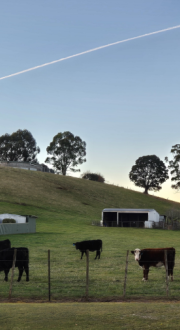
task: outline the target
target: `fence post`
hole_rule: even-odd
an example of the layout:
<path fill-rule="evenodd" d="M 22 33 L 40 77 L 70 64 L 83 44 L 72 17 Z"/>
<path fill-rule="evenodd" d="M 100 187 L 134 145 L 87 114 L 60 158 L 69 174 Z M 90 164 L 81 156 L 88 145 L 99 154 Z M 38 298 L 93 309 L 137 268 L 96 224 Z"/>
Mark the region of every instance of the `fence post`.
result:
<path fill-rule="evenodd" d="M 125 274 L 124 283 L 123 298 L 125 298 L 126 292 L 126 288 L 127 276 L 128 264 L 128 260 L 129 250 L 127 250 L 126 261 Z"/>
<path fill-rule="evenodd" d="M 50 303 L 51 297 L 51 290 L 50 283 L 51 285 L 50 280 L 50 250 L 48 250 L 48 298 Z"/>
<path fill-rule="evenodd" d="M 169 286 L 168 273 L 168 269 L 167 254 L 167 250 L 164 251 L 165 258 L 165 262 L 166 276 L 166 294 L 168 298 L 169 292 Z"/>
<path fill-rule="evenodd" d="M 88 296 L 89 286 L 89 250 L 86 250 L 86 300 L 88 300 Z"/>
<path fill-rule="evenodd" d="M 17 249 L 14 249 L 13 261 L 12 266 L 12 270 L 11 279 L 9 293 L 9 299 L 11 299 L 12 289 L 13 282 L 14 272 L 15 265 L 16 259 Z"/>

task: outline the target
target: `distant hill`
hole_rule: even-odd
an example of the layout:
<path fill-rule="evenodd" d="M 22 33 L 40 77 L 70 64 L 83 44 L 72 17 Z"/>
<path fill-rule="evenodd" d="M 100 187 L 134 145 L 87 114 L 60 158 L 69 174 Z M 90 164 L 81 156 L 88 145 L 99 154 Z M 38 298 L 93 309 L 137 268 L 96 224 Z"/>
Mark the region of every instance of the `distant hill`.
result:
<path fill-rule="evenodd" d="M 5 212 L 29 214 L 38 209 L 40 213 L 40 209 L 59 213 L 68 215 L 88 219 L 100 220 L 102 208 L 149 208 L 154 209 L 161 214 L 166 214 L 167 211 L 172 208 L 180 210 L 180 203 L 175 202 L 141 193 L 135 191 L 112 185 L 66 176 L 55 175 L 50 173 L 36 172 L 18 169 L 0 167 L 0 213 Z"/>

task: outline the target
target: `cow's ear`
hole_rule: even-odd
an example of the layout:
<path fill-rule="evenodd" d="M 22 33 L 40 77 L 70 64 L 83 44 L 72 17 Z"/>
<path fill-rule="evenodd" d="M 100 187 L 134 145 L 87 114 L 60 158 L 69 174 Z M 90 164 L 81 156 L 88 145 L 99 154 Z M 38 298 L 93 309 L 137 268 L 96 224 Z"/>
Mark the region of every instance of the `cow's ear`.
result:
<path fill-rule="evenodd" d="M 73 247 L 74 246 L 77 244 L 73 243 Z"/>
<path fill-rule="evenodd" d="M 134 254 L 134 251 L 131 251 L 132 254 Z"/>

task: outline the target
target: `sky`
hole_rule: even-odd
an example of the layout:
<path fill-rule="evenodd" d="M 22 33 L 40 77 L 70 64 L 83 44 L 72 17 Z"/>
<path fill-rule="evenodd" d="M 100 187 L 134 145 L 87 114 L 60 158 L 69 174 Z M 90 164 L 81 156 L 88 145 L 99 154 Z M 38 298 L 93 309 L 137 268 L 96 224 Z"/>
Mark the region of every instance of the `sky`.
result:
<path fill-rule="evenodd" d="M 31 132 L 41 150 L 37 160 L 43 164 L 47 156 L 46 148 L 58 132 L 70 131 L 87 143 L 87 162 L 80 166 L 81 172 L 76 174 L 68 174 L 78 177 L 87 170 L 100 173 L 105 177 L 107 183 L 144 192 L 129 180 L 129 172 L 139 157 L 147 155 L 156 155 L 163 161 L 166 156 L 172 160 L 170 150 L 173 145 L 180 143 L 179 131 L 180 113 L 179 109 L 180 103 L 180 28 L 118 44 L 15 76 L 0 80 L 0 108 L 1 118 L 0 135 L 11 134 L 19 129 L 26 129 Z M 90 0 L 46 0 L 16 1 L 1 2 L 0 19 L 0 78 L 21 71 L 111 43 L 180 25 L 180 1 L 154 0 L 149 1 L 139 0 Z M 159 192 L 151 192 L 152 195 L 180 202 L 180 194 L 171 188 L 172 181 L 168 179 Z"/>

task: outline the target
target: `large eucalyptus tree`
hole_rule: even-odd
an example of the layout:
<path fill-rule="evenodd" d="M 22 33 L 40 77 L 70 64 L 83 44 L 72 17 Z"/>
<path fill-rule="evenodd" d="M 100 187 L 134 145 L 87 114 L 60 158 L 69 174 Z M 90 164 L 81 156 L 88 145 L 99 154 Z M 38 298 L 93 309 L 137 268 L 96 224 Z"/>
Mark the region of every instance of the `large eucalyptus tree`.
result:
<path fill-rule="evenodd" d="M 59 173 L 63 175 L 66 175 L 68 169 L 69 170 L 75 172 L 80 171 L 80 169 L 74 169 L 79 165 L 84 163 L 82 162 L 86 162 L 85 155 L 86 157 L 86 143 L 78 136 L 74 136 L 71 132 L 67 131 L 64 131 L 66 132 L 56 134 L 48 147 L 47 148 L 47 153 L 52 156 L 51 157 L 47 157 L 45 161 L 47 163 L 48 163 L 52 164 L 55 169 L 57 173 Z"/>
<path fill-rule="evenodd" d="M 144 188 L 144 194 L 148 194 L 148 191 L 158 191 L 162 188 L 161 185 L 163 183 L 169 178 L 168 175 L 168 170 L 163 162 L 155 155 L 146 155 L 148 156 L 139 157 L 136 161 L 129 174 L 129 176 L 130 180 L 134 182 L 136 186 Z"/>

